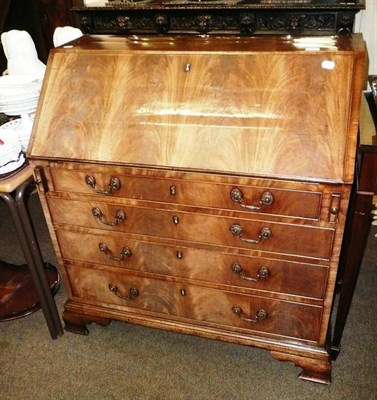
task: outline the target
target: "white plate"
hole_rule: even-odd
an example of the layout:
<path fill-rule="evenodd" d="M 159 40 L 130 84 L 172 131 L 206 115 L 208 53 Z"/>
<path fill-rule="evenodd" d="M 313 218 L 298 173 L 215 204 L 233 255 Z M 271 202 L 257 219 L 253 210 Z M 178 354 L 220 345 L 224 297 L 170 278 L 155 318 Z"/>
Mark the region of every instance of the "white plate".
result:
<path fill-rule="evenodd" d="M 27 115 L 22 118 L 18 118 L 10 121 L 0 126 L 0 139 L 4 135 L 12 135 L 12 137 L 17 137 L 19 142 L 21 146 L 21 151 L 26 151 L 30 138 L 32 129 L 32 125 L 34 118 L 34 114 L 30 115 Z M 2 159 L 0 156 L 0 165 L 2 165 Z M 16 148 L 16 152 L 17 154 L 20 148 Z M 1 152 L 1 147 L 0 150 L 0 154 L 3 154 L 5 151 Z M 10 157 L 7 154 L 6 157 Z"/>
<path fill-rule="evenodd" d="M 35 106 L 27 108 L 8 109 L 7 110 L 7 111 L 0 111 L 9 116 L 18 116 L 18 115 L 34 113 L 36 110 L 37 106 L 35 104 Z"/>
<path fill-rule="evenodd" d="M 5 106 L 13 104 L 17 104 L 27 102 L 37 102 L 39 98 L 39 93 L 33 93 L 26 95 L 22 94 L 17 96 L 11 96 L 13 97 L 7 96 L 2 96 L 0 93 L 0 104 L 1 106 Z"/>
<path fill-rule="evenodd" d="M 25 158 L 23 154 L 21 152 L 19 157 L 16 161 L 12 161 L 3 166 L 0 167 L 0 174 L 3 174 L 11 172 L 17 169 L 23 165 L 25 161 Z"/>
<path fill-rule="evenodd" d="M 5 109 L 5 110 L 10 108 L 11 109 L 28 106 L 27 107 L 33 106 L 38 104 L 38 97 L 37 97 L 33 99 L 27 99 L 19 101 L 15 101 L 10 103 L 5 104 L 1 102 L 0 103 L 0 109 Z"/>
<path fill-rule="evenodd" d="M 16 118 L 0 126 L 0 138 L 1 136 L 1 132 L 4 131 L 8 131 L 8 130 L 12 131 L 20 125 L 22 120 L 20 119 L 22 118 Z"/>
<path fill-rule="evenodd" d="M 7 149 L 11 149 L 16 146 L 17 146 L 19 142 L 18 137 L 19 136 L 14 133 L 16 131 L 14 131 L 2 129 L 1 131 L 0 129 L 0 140 L 5 144 L 0 144 L 0 154 L 4 154 L 6 148 Z"/>
<path fill-rule="evenodd" d="M 41 85 L 42 81 L 43 80 L 27 75 L 2 75 L 4 76 L 0 76 L 0 89 L 15 88 L 26 88 L 37 85 Z"/>

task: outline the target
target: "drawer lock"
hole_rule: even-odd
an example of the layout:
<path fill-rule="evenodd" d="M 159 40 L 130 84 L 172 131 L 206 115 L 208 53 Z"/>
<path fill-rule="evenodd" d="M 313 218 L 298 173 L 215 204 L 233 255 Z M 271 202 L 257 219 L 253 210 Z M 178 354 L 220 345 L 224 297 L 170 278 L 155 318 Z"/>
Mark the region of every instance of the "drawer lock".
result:
<path fill-rule="evenodd" d="M 235 304 L 232 308 L 233 313 L 237 315 L 240 319 L 246 322 L 256 323 L 261 321 L 267 318 L 267 313 L 265 310 L 261 309 L 256 312 L 254 318 L 250 318 L 246 317 L 241 307 Z"/>
<path fill-rule="evenodd" d="M 255 278 L 246 276 L 243 271 L 243 269 L 239 263 L 235 262 L 231 265 L 231 270 L 236 274 L 242 279 L 251 282 L 257 282 L 264 278 L 267 278 L 270 274 L 270 273 L 269 269 L 263 266 L 264 267 L 259 268 L 257 274 Z"/>

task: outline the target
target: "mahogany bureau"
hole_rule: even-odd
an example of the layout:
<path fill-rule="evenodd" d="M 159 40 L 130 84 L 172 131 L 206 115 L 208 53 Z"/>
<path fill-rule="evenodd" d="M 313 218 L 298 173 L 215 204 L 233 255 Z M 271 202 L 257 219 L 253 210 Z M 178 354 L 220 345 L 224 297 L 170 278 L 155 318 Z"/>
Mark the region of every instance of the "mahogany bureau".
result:
<path fill-rule="evenodd" d="M 360 101 L 363 82 L 365 48 L 360 34 L 321 38 L 261 37 L 139 36 L 117 37 L 85 36 L 67 46 L 53 50 L 49 60 L 28 154 L 33 167 L 42 203 L 68 294 L 63 316 L 66 330 L 87 334 L 87 324 L 94 322 L 105 325 L 116 320 L 264 348 L 279 360 L 291 361 L 302 368 L 301 378 L 324 383 L 330 380 L 331 367 L 327 342 L 329 323 L 345 219 L 353 177 Z"/>

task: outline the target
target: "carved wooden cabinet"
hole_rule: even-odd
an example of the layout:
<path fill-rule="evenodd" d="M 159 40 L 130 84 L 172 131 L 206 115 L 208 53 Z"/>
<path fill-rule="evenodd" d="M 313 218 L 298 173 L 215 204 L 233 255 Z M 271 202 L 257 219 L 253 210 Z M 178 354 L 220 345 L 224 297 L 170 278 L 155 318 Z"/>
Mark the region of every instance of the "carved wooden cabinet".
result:
<path fill-rule="evenodd" d="M 215 0 L 112 0 L 87 4 L 82 0 L 70 0 L 72 4 L 72 11 L 76 25 L 85 33 L 98 34 L 209 34 L 217 35 L 224 34 L 252 35 L 283 34 L 318 35 L 349 34 L 353 31 L 356 13 L 365 8 L 365 0 Z"/>
<path fill-rule="evenodd" d="M 291 361 L 303 369 L 302 378 L 320 382 L 329 382 L 331 368 L 326 341 L 346 212 L 353 178 L 359 107 L 363 82 L 364 44 L 361 36 L 328 37 L 330 38 L 242 37 L 114 37 L 84 36 L 71 45 L 53 50 L 50 57 L 28 154 L 34 169 L 41 199 L 68 294 L 63 317 L 67 330 L 88 334 L 86 324 L 93 322 L 104 324 L 117 320 L 265 348 L 277 359 Z"/>

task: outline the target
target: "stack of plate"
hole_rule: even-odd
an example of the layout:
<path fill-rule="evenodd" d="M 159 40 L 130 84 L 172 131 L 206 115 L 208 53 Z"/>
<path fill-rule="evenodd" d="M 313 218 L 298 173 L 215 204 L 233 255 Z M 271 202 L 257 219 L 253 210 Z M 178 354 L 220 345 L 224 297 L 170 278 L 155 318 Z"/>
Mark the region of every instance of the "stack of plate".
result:
<path fill-rule="evenodd" d="M 10 116 L 15 116 L 25 114 L 34 113 L 36 110 L 42 83 L 42 79 L 37 79 L 31 76 L 23 75 L 5 75 L 0 77 L 0 112 Z"/>
<path fill-rule="evenodd" d="M 17 137 L 12 132 L 8 132 L 4 130 L 0 130 L 0 175 L 6 174 L 15 170 L 22 166 L 25 161 L 24 155 L 21 149 L 21 145 Z"/>
<path fill-rule="evenodd" d="M 16 118 L 0 126 L 0 134 L 3 133 L 10 134 L 19 140 L 23 152 L 26 152 L 29 142 L 31 134 L 34 117 L 34 114 L 28 115 L 30 114 L 23 114 L 20 118 Z"/>

